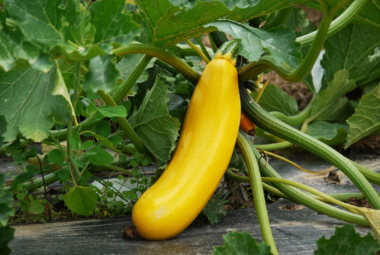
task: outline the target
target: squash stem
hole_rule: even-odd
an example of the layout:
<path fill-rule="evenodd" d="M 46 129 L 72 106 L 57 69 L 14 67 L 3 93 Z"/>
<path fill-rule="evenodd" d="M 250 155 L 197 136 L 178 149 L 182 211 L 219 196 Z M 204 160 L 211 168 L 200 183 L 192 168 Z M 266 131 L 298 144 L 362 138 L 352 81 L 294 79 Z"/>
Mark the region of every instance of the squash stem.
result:
<path fill-rule="evenodd" d="M 147 54 L 158 58 L 164 61 L 169 64 L 175 68 L 183 75 L 194 84 L 196 84 L 200 77 L 200 73 L 199 73 L 193 69 L 186 63 L 184 61 L 173 54 L 167 51 L 163 50 L 158 47 L 151 45 L 134 42 L 125 47 L 123 47 L 113 50 L 113 54 L 120 56 L 128 54 L 139 53 Z"/>
<path fill-rule="evenodd" d="M 144 55 L 140 60 L 131 73 L 127 79 L 119 86 L 117 88 L 113 95 L 113 99 L 117 104 L 121 102 L 127 95 L 130 90 L 147 66 L 152 58 L 152 56 L 148 55 Z"/>
<path fill-rule="evenodd" d="M 150 155 L 149 151 L 146 148 L 143 142 L 136 133 L 133 129 L 129 122 L 123 117 L 116 117 L 117 120 L 124 131 L 126 135 L 135 146 L 139 152 L 144 154 L 146 155 Z M 116 102 L 113 99 L 110 95 L 101 90 L 98 90 L 98 93 L 103 100 L 104 100 L 107 105 L 112 106 L 117 106 Z"/>
<path fill-rule="evenodd" d="M 273 151 L 277 150 L 284 149 L 291 147 L 293 144 L 289 142 L 285 141 L 284 142 L 280 142 L 269 144 L 261 144 L 256 145 L 257 148 L 262 150 L 269 151 Z"/>
<path fill-rule="evenodd" d="M 271 247 L 271 251 L 274 255 L 278 254 L 278 253 L 273 237 L 266 206 L 265 198 L 262 185 L 260 172 L 256 159 L 251 148 L 248 143 L 244 138 L 242 131 L 239 131 L 237 142 L 238 145 L 241 150 L 248 169 L 250 182 L 252 187 L 252 191 L 254 199 L 256 211 L 263 239 L 266 244 Z"/>
<path fill-rule="evenodd" d="M 353 1 L 351 5 L 337 18 L 332 22 L 327 34 L 327 38 L 331 36 L 348 25 L 363 8 L 366 4 L 367 4 L 368 0 L 355 0 L 357 1 Z M 296 38 L 296 42 L 300 43 L 304 47 L 309 45 L 315 40 L 317 33 L 316 31 L 310 33 L 303 36 Z"/>
<path fill-rule="evenodd" d="M 376 209 L 380 209 L 380 199 L 374 189 L 364 177 L 354 166 L 349 160 L 327 145 L 291 127 L 275 118 L 260 107 L 252 98 L 243 86 L 240 85 L 240 93 L 243 112 L 257 125 L 261 128 L 281 138 L 310 151 L 326 160 L 344 172 L 353 182 L 365 196 L 373 207 Z"/>

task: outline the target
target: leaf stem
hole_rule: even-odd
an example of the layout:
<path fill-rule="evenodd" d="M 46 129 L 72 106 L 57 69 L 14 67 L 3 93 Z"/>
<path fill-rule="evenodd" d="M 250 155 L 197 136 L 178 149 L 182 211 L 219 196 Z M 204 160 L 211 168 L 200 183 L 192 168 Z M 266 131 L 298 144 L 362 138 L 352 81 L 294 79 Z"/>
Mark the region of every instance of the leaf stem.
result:
<path fill-rule="evenodd" d="M 269 55 L 261 57 L 258 61 L 252 62 L 244 66 L 238 70 L 239 76 L 242 81 L 246 81 L 258 75 L 268 69 L 273 69 L 277 73 L 284 79 L 291 82 L 296 82 L 303 81 L 305 77 L 309 74 L 314 65 L 314 64 L 318 57 L 320 52 L 323 47 L 330 24 L 333 18 L 333 15 L 329 13 L 325 13 L 322 20 L 321 24 L 316 37 L 310 49 L 305 58 L 302 62 L 297 69 L 293 69 L 288 66 L 280 66 L 275 63 L 273 57 Z"/>
<path fill-rule="evenodd" d="M 260 171 L 255 157 L 251 148 L 248 143 L 244 138 L 241 131 L 239 131 L 237 142 L 238 145 L 241 150 L 248 169 L 249 177 L 252 188 L 256 211 L 263 239 L 266 244 L 271 247 L 271 251 L 274 255 L 278 254 L 278 253 L 273 237 L 268 215 L 263 189 L 262 185 Z"/>
<path fill-rule="evenodd" d="M 202 39 L 198 36 L 196 38 L 198 43 L 200 46 L 204 54 L 207 58 L 207 59 L 211 60 L 212 58 L 209 54 L 204 44 L 203 43 Z"/>
<path fill-rule="evenodd" d="M 269 151 L 281 150 L 282 149 L 288 148 L 293 145 L 292 143 L 285 141 L 283 142 L 281 142 L 269 144 L 260 144 L 256 145 L 257 148 L 262 150 Z"/>
<path fill-rule="evenodd" d="M 144 154 L 146 155 L 150 155 L 149 151 L 146 148 L 142 140 L 141 140 L 133 129 L 129 122 L 123 117 L 116 117 L 117 120 L 124 131 L 126 135 L 135 146 L 137 148 L 139 152 Z M 116 102 L 113 99 L 110 95 L 101 90 L 98 90 L 98 93 L 107 105 L 112 106 L 117 106 Z"/>
<path fill-rule="evenodd" d="M 126 96 L 138 79 L 149 63 L 150 61 L 153 57 L 149 55 L 144 55 L 140 60 L 126 80 L 119 86 L 117 88 L 113 95 L 113 99 L 117 104 L 121 102 Z"/>
<path fill-rule="evenodd" d="M 366 4 L 367 4 L 368 0 L 355 0 L 357 1 L 353 1 L 351 5 L 337 18 L 332 22 L 327 34 L 327 38 L 331 36 L 348 25 L 363 8 Z M 303 46 L 307 46 L 311 44 L 315 39 L 317 32 L 315 31 L 313 32 L 298 38 L 295 40 Z"/>
<path fill-rule="evenodd" d="M 202 51 L 201 49 L 200 49 L 188 39 L 187 41 L 186 39 L 186 42 L 191 48 L 195 50 L 200 57 L 207 63 L 211 62 L 210 61 L 205 55 Z"/>
<path fill-rule="evenodd" d="M 199 73 L 193 69 L 181 59 L 169 52 L 152 45 L 145 44 L 134 42 L 127 46 L 119 48 L 114 50 L 113 53 L 118 56 L 127 55 L 125 54 L 141 53 L 153 56 L 158 58 L 164 61 L 169 64 L 175 68 L 183 75 L 194 84 L 196 84 L 200 77 L 200 73 Z"/>
<path fill-rule="evenodd" d="M 240 87 L 240 93 L 243 111 L 253 122 L 261 128 L 281 138 L 310 151 L 326 160 L 341 170 L 346 174 L 366 197 L 375 209 L 380 209 L 380 199 L 374 189 L 364 177 L 354 166 L 350 161 L 336 151 L 325 144 L 291 127 L 275 118 L 260 107 L 252 98 L 242 85 Z"/>

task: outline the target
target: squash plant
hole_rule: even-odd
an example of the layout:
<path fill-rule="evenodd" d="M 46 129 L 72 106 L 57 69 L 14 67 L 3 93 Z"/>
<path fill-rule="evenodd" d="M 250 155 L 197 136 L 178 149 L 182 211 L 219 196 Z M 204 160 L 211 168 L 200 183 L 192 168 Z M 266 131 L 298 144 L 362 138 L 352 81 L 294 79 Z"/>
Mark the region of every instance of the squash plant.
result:
<path fill-rule="evenodd" d="M 85 185 L 94 172 L 115 171 L 135 176 L 138 188 L 123 195 L 133 200 L 159 177 L 168 164 L 175 149 L 193 92 L 204 68 L 202 61 L 208 63 L 217 51 L 227 40 L 226 33 L 240 42 L 237 69 L 242 112 L 260 129 L 256 134 L 272 139 L 274 143 L 263 145 L 254 145 L 246 134 L 239 132 L 237 143 L 248 169 L 238 174 L 229 168 L 224 177 L 237 181 L 251 183 L 264 242 L 270 246 L 273 254 L 277 254 L 266 211 L 263 190 L 293 200 L 321 213 L 349 222 L 378 228 L 371 219 L 380 207 L 380 199 L 370 183 L 380 185 L 380 175 L 351 161 L 331 148 L 342 144 L 347 148 L 362 138 L 378 133 L 380 127 L 379 116 L 380 36 L 380 7 L 377 1 L 359 0 L 240 0 L 185 1 L 163 0 L 108 1 L 50 0 L 0 0 L 0 126 L 2 145 L 0 152 L 13 156 L 20 170 L 12 185 L 1 188 L 6 192 L 22 191 L 27 193 L 57 181 L 65 183 L 65 204 L 75 213 L 89 217 L 96 209 L 98 197 L 94 189 Z M 269 151 L 289 147 L 293 144 L 306 149 L 326 160 L 344 172 L 353 182 L 376 210 L 371 212 L 351 206 L 341 201 L 342 197 L 329 196 L 306 186 L 285 180 L 263 159 L 257 149 Z M 299 112 L 296 102 L 277 87 L 262 88 L 259 76 L 272 70 L 288 82 L 304 82 L 314 96 L 307 108 Z M 324 15 L 319 28 L 306 19 L 298 3 L 323 11 Z M 150 183 L 136 167 L 149 164 L 152 160 L 157 166 L 156 176 Z M 323 78 L 319 80 L 310 73 L 323 48 L 324 53 L 319 69 L 323 68 Z M 7 217 L 13 215 L 13 210 L 0 211 L 0 233 L 7 227 Z M 362 99 L 350 102 L 345 95 L 357 88 L 363 89 Z M 34 142 L 43 144 L 46 153 L 42 156 L 29 146 Z M 204 47 L 201 36 L 209 34 L 212 48 Z M 41 206 L 31 197 L 32 211 L 37 212 Z M 217 96 L 219 87 L 210 87 L 209 96 Z M 118 161 L 110 154 L 110 150 L 119 155 Z M 42 174 L 43 178 L 34 178 L 36 173 Z M 256 103 L 257 92 L 262 96 Z M 330 205 L 337 204 L 345 210 Z M 307 190 L 311 195 L 298 191 Z"/>

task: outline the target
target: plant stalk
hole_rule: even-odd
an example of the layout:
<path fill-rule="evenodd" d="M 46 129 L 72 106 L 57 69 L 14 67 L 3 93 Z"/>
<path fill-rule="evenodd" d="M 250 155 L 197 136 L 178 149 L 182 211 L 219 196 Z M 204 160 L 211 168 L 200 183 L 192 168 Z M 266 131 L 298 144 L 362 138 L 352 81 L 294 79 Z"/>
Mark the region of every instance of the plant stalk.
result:
<path fill-rule="evenodd" d="M 268 215 L 262 183 L 260 179 L 261 177 L 259 168 L 255 157 L 251 148 L 248 143 L 244 138 L 241 131 L 239 131 L 237 143 L 242 153 L 247 166 L 255 204 L 256 211 L 263 239 L 267 246 L 271 246 L 271 251 L 274 255 L 278 254 L 278 252 L 273 237 Z"/>

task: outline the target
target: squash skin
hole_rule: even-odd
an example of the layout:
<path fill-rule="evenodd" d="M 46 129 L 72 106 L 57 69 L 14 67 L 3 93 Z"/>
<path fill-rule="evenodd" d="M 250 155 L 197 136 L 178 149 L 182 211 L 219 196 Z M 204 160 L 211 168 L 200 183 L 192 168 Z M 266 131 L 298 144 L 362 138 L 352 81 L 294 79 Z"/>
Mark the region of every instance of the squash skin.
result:
<path fill-rule="evenodd" d="M 216 189 L 227 168 L 233 152 L 238 133 L 240 120 L 241 108 L 238 85 L 238 76 L 235 66 L 226 59 L 213 59 L 206 67 L 194 91 L 186 116 L 178 145 L 170 163 L 158 181 L 142 195 L 135 205 L 132 214 L 133 223 L 142 237 L 149 240 L 163 240 L 171 238 L 183 231 L 197 216 L 202 210 Z"/>

